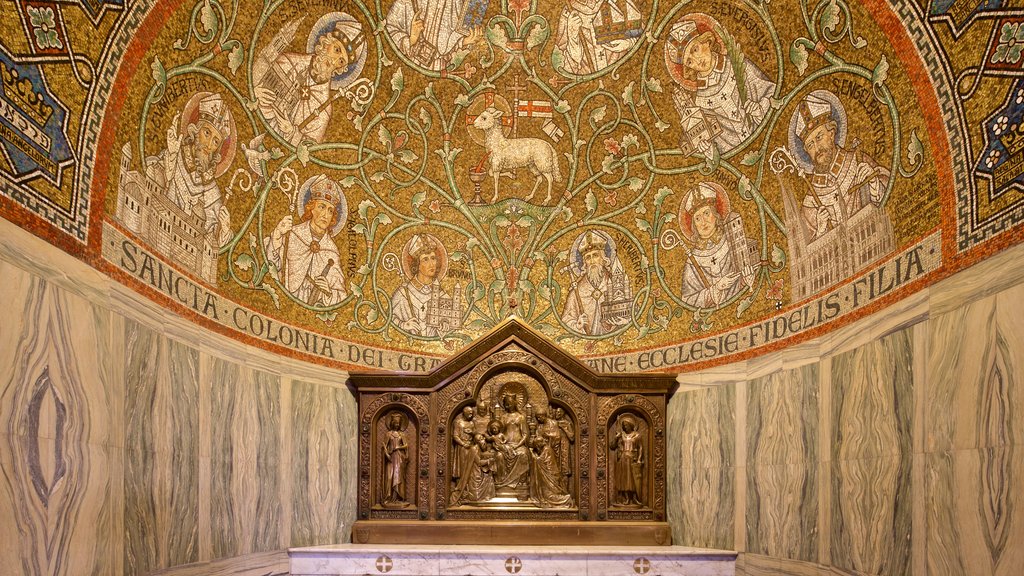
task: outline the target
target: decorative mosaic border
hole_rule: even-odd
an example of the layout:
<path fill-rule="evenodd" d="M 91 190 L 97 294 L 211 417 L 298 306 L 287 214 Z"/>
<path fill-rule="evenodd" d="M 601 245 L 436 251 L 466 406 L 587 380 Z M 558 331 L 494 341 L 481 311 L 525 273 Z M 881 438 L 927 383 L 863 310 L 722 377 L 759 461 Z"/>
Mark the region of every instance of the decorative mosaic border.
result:
<path fill-rule="evenodd" d="M 620 355 L 589 358 L 589 363 L 597 370 L 615 372 L 642 370 L 690 370 L 732 362 L 794 344 L 833 329 L 871 313 L 985 257 L 1002 246 L 1023 240 L 1020 228 L 996 242 L 989 241 L 1024 221 L 1024 201 L 981 223 L 977 222 L 975 186 L 970 171 L 970 143 L 962 106 L 949 83 L 950 70 L 934 29 L 927 24 L 920 7 L 907 0 L 890 4 L 869 0 L 872 9 L 894 10 L 888 24 L 900 23 L 921 59 L 939 106 L 941 118 L 936 120 L 946 130 L 949 165 L 937 164 L 939 171 L 953 169 L 947 175 L 956 194 L 943 194 L 942 228 L 898 252 L 880 266 L 811 301 L 794 304 L 773 317 L 696 340 Z M 105 176 L 95 177 L 102 126 L 105 120 L 118 73 L 131 74 L 118 68 L 126 56 L 131 39 L 145 24 L 157 0 L 144 0 L 126 7 L 106 43 L 103 61 L 85 107 L 86 115 L 78 147 L 81 160 L 74 178 L 78 213 L 70 221 L 32 207 L 32 198 L 14 183 L 0 179 L 0 191 L 88 246 L 82 259 L 172 310 L 208 328 L 244 342 L 286 355 L 327 365 L 409 371 L 427 371 L 442 358 L 379 347 L 364 346 L 291 327 L 206 291 L 199 282 L 191 283 L 207 296 L 216 298 L 227 321 L 212 317 L 200 307 L 151 283 L 137 273 L 118 265 L 125 242 L 141 252 L 147 251 L 105 220 L 105 189 L 88 189 L 93 182 L 105 182 Z M 291 348 L 270 333 L 272 324 L 278 330 L 305 332 L 330 345 L 330 354 Z M 243 310 L 247 318 L 260 317 L 259 325 L 269 327 L 259 333 L 236 324 L 231 310 Z M 892 289 L 874 294 L 875 281 L 882 287 L 886 274 L 901 279 Z M 823 311 L 835 310 L 834 315 L 819 322 L 804 321 L 814 310 L 821 319 Z M 779 322 L 790 325 L 780 337 L 768 337 Z M 734 335 L 738 342 L 746 332 L 749 345 L 742 347 L 729 344 Z M 872 297 L 858 302 L 858 290 L 870 289 Z M 664 360 L 676 353 L 676 362 L 654 362 L 659 353 Z M 761 340 L 753 335 L 757 326 L 765 326 Z M 676 352 L 685 348 L 689 351 L 684 362 Z M 693 354 L 693 350 L 718 350 L 713 354 Z M 836 298 L 848 300 L 854 298 L 852 307 L 839 303 Z M 922 77 L 915 90 L 928 90 Z M 172 11 L 176 6 L 160 6 L 160 12 Z M 992 250 L 971 250 L 982 245 L 991 246 Z M 800 328 L 791 329 L 798 315 Z"/>

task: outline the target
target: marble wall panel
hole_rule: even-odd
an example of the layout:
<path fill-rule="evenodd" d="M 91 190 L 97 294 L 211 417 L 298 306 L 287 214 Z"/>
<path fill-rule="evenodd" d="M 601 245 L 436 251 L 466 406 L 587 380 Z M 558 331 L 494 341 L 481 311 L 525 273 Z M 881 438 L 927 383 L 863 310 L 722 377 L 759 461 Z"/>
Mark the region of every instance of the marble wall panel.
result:
<path fill-rule="evenodd" d="M 59 448 L 61 440 L 17 438 L 0 436 L 0 525 L 0 556 L 3 560 L 1 572 L 5 574 L 45 574 L 49 575 L 106 574 L 120 573 L 120 561 L 123 532 L 118 514 L 120 507 L 120 472 L 122 465 L 120 450 L 96 444 L 80 444 L 77 449 Z M 21 476 L 26 472 L 22 457 L 28 450 L 36 451 L 43 464 L 42 470 L 47 480 L 56 477 L 62 458 L 65 464 L 58 480 L 52 484 L 34 482 Z M 9 450 L 11 444 L 19 445 L 23 450 Z"/>
<path fill-rule="evenodd" d="M 357 461 L 355 399 L 347 389 L 295 380 L 291 384 L 290 392 L 291 476 L 291 547 L 347 542 L 352 523 L 355 519 L 357 467 L 353 463 Z"/>
<path fill-rule="evenodd" d="M 805 464 L 755 465 L 747 468 L 746 519 L 746 550 L 775 557 L 808 561 L 818 561 L 818 484 L 816 463 Z"/>
<path fill-rule="evenodd" d="M 208 382 L 211 397 L 210 510 L 212 557 L 219 558 L 273 550 L 279 547 L 279 529 L 281 516 L 280 487 L 280 424 L 280 377 L 246 368 L 222 359 L 213 359 Z"/>
<path fill-rule="evenodd" d="M 99 366 L 109 346 L 110 313 L 9 264 L 0 262 L 0 277 L 5 279 L 0 294 L 9 312 L 0 325 L 0 517 L 0 537 L 4 571 L 29 574 L 75 574 L 85 572 L 105 573 L 119 569 L 113 555 L 120 553 L 120 523 L 111 510 L 120 503 L 117 476 L 121 461 L 117 435 L 118 411 L 110 405 L 111 395 L 102 393 L 110 384 Z"/>
<path fill-rule="evenodd" d="M 812 364 L 753 380 L 748 385 L 745 423 L 747 440 L 746 551 L 782 558 L 817 561 L 818 509 L 817 447 L 818 443 L 818 364 Z"/>
<path fill-rule="evenodd" d="M 723 468 L 683 468 L 680 494 L 681 524 L 673 527 L 673 542 L 680 545 L 732 550 L 735 544 L 735 479 L 737 472 L 733 466 Z"/>
<path fill-rule="evenodd" d="M 0 333 L 0 381 L 5 391 L 0 396 L 0 412 L 6 415 L 3 421 L 13 427 L 5 431 L 10 433 L 55 438 L 58 431 L 54 421 L 56 414 L 50 407 L 59 404 L 64 407 L 64 431 L 81 431 L 80 441 L 111 446 L 123 446 L 121 431 L 120 380 L 108 371 L 108 355 L 112 354 L 110 337 L 111 313 L 14 266 L 0 261 L 0 278 L 4 279 L 0 297 L 10 313 L 4 316 Z M 35 423 L 31 426 L 25 410 L 31 401 L 35 383 L 45 371 L 48 375 L 49 393 L 58 403 L 41 402 Z"/>
<path fill-rule="evenodd" d="M 912 491 L 911 487 L 913 390 L 911 330 L 907 328 L 832 359 L 831 389 L 832 435 L 830 544 L 831 564 L 840 569 L 880 575 L 902 575 L 911 573 Z"/>
<path fill-rule="evenodd" d="M 1024 455 L 1017 446 L 933 453 L 926 455 L 927 540 L 926 555 L 929 574 L 954 576 L 1017 575 L 1024 569 L 1024 516 Z"/>
<path fill-rule="evenodd" d="M 737 561 L 736 576 L 840 576 L 849 574 L 848 572 L 835 570 L 817 563 L 783 559 L 755 554 L 743 554 Z"/>
<path fill-rule="evenodd" d="M 682 445 L 681 439 L 675 431 L 680 430 L 682 423 L 682 412 L 678 405 L 682 400 L 683 396 L 693 392 L 681 386 L 670 399 L 666 412 L 666 510 L 667 520 L 673 529 L 673 544 L 680 544 L 681 535 L 678 531 L 682 521 L 681 491 L 682 483 L 681 465 Z"/>
<path fill-rule="evenodd" d="M 815 363 L 792 370 L 787 370 L 753 380 L 748 384 L 746 429 L 748 465 L 769 465 L 814 462 L 818 460 L 818 426 L 819 366 Z"/>
<path fill-rule="evenodd" d="M 1024 443 L 1024 386 L 1021 382 L 1024 372 L 1024 284 L 931 319 L 929 363 L 930 380 L 926 393 L 926 435 L 925 448 L 926 452 L 1018 445 Z"/>
<path fill-rule="evenodd" d="M 187 565 L 168 568 L 152 572 L 148 576 L 287 576 L 289 572 L 289 561 L 286 549 L 267 552 L 256 553 L 225 559 L 200 562 Z"/>
<path fill-rule="evenodd" d="M 1024 497 L 1024 456 L 1020 447 L 1024 432 L 1024 387 L 1021 382 L 1024 365 L 1024 285 L 976 301 L 932 319 L 928 367 L 931 375 L 926 389 L 925 460 L 927 527 L 926 554 L 929 574 L 1019 574 L 1024 566 Z"/>
<path fill-rule="evenodd" d="M 728 549 L 732 549 L 735 541 L 734 527 L 735 495 L 736 394 L 734 385 L 724 385 L 675 395 L 670 402 L 668 438 L 672 444 L 668 449 L 679 457 L 678 472 L 674 485 L 669 487 L 670 495 L 675 492 L 677 505 L 668 511 L 674 527 L 673 541 L 684 545 Z"/>
<path fill-rule="evenodd" d="M 124 524 L 131 527 L 125 538 L 125 570 L 130 573 L 144 573 L 160 568 L 198 561 L 198 481 L 199 463 L 198 434 L 198 351 L 182 343 L 168 339 L 137 322 L 125 322 L 126 357 L 125 374 L 126 461 L 124 484 L 125 501 Z"/>
<path fill-rule="evenodd" d="M 291 441 L 294 436 L 303 455 L 298 519 L 306 543 L 344 542 L 354 514 L 355 408 L 347 388 L 300 383 L 298 396 L 290 398 L 292 377 L 249 368 L 245 353 L 223 361 L 221 349 L 204 359 L 189 339 L 166 336 L 160 324 L 109 310 L 109 302 L 43 277 L 0 259 L 0 297 L 8 309 L 0 330 L 0 573 L 35 574 L 282 574 L 288 572 L 284 551 L 291 538 Z M 285 374 L 308 374 L 306 368 L 258 359 L 255 363 Z M 204 563 L 216 551 L 223 559 Z"/>

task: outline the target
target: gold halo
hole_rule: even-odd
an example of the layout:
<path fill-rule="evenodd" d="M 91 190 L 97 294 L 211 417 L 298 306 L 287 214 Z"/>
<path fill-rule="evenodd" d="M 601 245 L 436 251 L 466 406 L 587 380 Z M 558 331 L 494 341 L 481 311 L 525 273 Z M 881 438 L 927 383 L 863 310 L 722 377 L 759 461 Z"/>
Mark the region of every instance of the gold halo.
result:
<path fill-rule="evenodd" d="M 479 145 L 484 145 L 484 132 L 474 126 L 470 118 L 475 118 L 489 106 L 493 106 L 497 109 L 502 111 L 504 117 L 509 117 L 512 113 L 512 108 L 506 99 L 499 94 L 493 93 L 485 93 L 479 95 L 470 103 L 465 112 L 467 121 L 466 124 L 467 131 L 471 139 Z M 511 133 L 511 126 L 503 125 L 503 132 L 506 137 Z"/>

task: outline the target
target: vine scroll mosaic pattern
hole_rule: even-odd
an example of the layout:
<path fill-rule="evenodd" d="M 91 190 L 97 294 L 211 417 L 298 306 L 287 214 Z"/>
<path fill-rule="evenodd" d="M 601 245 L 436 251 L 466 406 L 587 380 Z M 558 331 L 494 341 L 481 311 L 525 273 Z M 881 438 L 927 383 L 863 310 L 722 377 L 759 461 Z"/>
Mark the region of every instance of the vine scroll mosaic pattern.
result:
<path fill-rule="evenodd" d="M 843 324 L 1019 240 L 1024 176 L 1021 153 L 1023 11 L 934 2 L 925 9 L 902 2 L 807 0 L 792 3 L 631 0 L 360 0 L 69 2 L 20 1 L 4 7 L 0 125 L 3 214 L 170 308 L 217 331 L 276 351 L 332 364 L 422 372 L 513 315 L 603 371 L 672 370 L 740 359 Z"/>

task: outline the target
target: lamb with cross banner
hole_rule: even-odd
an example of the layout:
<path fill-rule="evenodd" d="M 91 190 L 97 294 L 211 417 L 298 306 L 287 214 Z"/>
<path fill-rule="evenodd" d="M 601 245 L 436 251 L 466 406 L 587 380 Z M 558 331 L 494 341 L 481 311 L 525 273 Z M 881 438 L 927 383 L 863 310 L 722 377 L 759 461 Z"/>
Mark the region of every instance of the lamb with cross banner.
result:
<path fill-rule="evenodd" d="M 511 170 L 525 166 L 537 177 L 530 194 L 524 200 L 531 200 L 542 180 L 547 182 L 547 193 L 544 203 L 551 201 L 552 183 L 561 180 L 557 157 L 553 146 L 547 141 L 537 138 L 507 138 L 503 130 L 502 120 L 503 112 L 492 105 L 479 114 L 473 122 L 473 126 L 484 133 L 484 145 L 487 150 L 490 163 L 490 174 L 494 181 L 494 194 L 490 202 L 497 202 L 499 190 L 499 179 L 503 174 L 512 177 Z"/>

